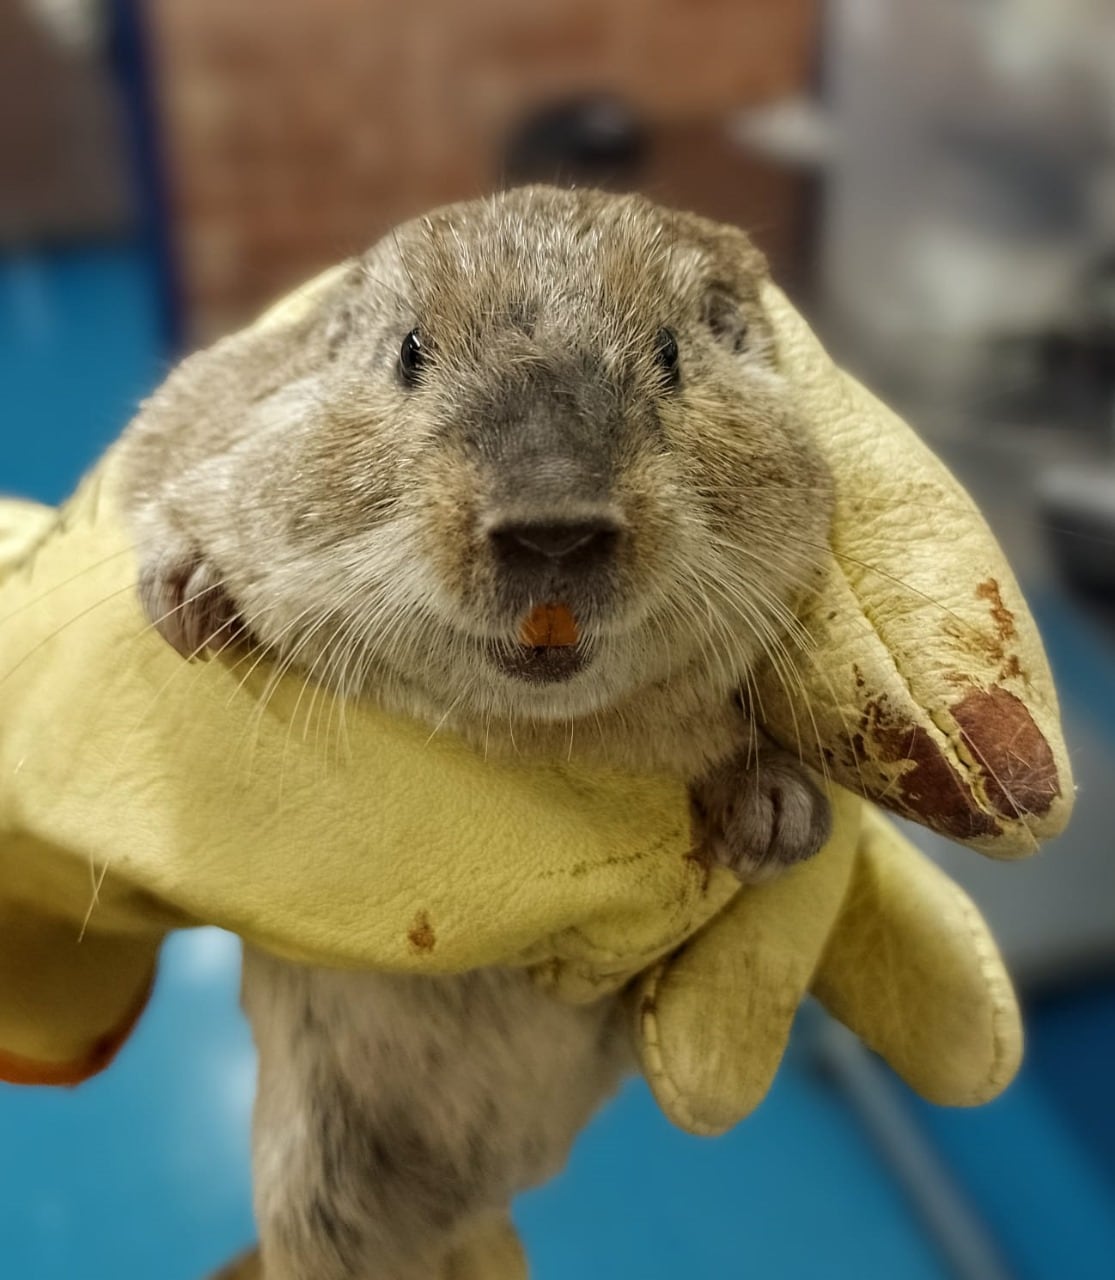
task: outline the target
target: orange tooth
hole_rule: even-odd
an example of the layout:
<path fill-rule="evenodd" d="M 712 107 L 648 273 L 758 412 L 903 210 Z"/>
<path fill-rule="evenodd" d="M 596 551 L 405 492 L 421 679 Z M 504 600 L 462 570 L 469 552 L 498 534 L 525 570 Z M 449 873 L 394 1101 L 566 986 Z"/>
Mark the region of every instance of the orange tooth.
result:
<path fill-rule="evenodd" d="M 559 604 L 538 605 L 524 621 L 520 630 L 520 643 L 530 647 L 568 647 L 576 644 L 579 639 L 579 629 L 572 613 L 565 605 Z"/>

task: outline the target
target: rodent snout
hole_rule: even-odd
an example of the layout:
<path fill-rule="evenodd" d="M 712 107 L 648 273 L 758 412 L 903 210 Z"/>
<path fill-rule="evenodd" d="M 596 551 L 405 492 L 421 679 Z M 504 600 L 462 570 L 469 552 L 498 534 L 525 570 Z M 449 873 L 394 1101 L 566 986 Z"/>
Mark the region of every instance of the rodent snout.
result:
<path fill-rule="evenodd" d="M 568 573 L 591 573 L 608 567 L 613 561 L 621 533 L 619 523 L 609 515 L 601 514 L 590 518 L 570 519 L 513 520 L 500 523 L 489 531 L 489 540 L 500 570 L 517 576 L 545 573 L 555 569 Z"/>
<path fill-rule="evenodd" d="M 579 630 L 609 621 L 620 604 L 625 562 L 631 550 L 627 525 L 618 508 L 606 499 L 594 501 L 569 496 L 563 502 L 527 500 L 496 508 L 479 530 L 495 594 L 491 601 L 504 625 L 514 625 L 519 636 L 525 617 L 540 604 L 560 605 L 569 611 Z"/>

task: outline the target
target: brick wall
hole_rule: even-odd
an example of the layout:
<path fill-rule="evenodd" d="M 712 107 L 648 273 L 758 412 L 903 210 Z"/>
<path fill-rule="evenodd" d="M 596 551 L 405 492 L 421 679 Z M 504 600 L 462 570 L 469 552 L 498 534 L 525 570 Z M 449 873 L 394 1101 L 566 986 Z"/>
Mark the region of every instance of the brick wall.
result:
<path fill-rule="evenodd" d="M 576 91 L 612 89 L 652 117 L 678 125 L 720 120 L 731 108 L 801 87 L 810 68 L 815 0 L 360 0 L 149 0 L 179 250 L 194 329 L 204 335 L 226 328 L 322 265 L 367 244 L 388 225 L 433 204 L 481 193 L 499 182 L 499 155 L 508 131 L 528 108 Z"/>

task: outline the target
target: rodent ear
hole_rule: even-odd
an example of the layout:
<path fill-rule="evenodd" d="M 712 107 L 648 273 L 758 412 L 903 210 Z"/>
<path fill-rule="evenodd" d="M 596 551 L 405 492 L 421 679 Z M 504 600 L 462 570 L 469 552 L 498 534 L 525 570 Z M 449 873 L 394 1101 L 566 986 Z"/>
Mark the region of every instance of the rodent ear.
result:
<path fill-rule="evenodd" d="M 674 229 L 680 242 L 690 244 L 700 256 L 706 282 L 701 304 L 702 319 L 719 342 L 738 355 L 748 349 L 757 326 L 761 334 L 765 329 L 760 296 L 761 287 L 769 277 L 769 268 L 765 257 L 745 232 L 736 227 L 718 223 L 688 213 L 676 213 L 674 217 Z"/>
<path fill-rule="evenodd" d="M 322 341 L 326 358 L 331 361 L 335 359 L 355 326 L 359 314 L 361 290 L 365 280 L 365 268 L 362 260 L 350 259 L 324 272 L 299 288 L 264 313 L 246 332 L 258 334 L 280 332 L 304 323 L 316 314 L 320 315 L 322 324 Z"/>
<path fill-rule="evenodd" d="M 356 306 L 351 300 L 346 299 L 334 307 L 326 319 L 324 338 L 326 356 L 329 361 L 335 360 L 355 327 L 356 319 Z"/>
<path fill-rule="evenodd" d="M 731 292 L 752 295 L 758 290 L 759 282 L 769 275 L 768 263 L 763 253 L 743 230 L 735 226 L 715 222 L 691 213 L 673 212 L 672 219 L 674 230 L 679 240 L 688 242 L 707 259 L 710 278 L 722 281 Z"/>
<path fill-rule="evenodd" d="M 716 338 L 736 354 L 742 353 L 747 348 L 750 325 L 743 308 L 723 284 L 715 283 L 710 285 L 702 301 L 702 318 Z"/>
<path fill-rule="evenodd" d="M 678 239 L 689 242 L 707 257 L 713 269 L 712 274 L 727 280 L 745 278 L 757 285 L 760 279 L 769 274 L 766 257 L 745 231 L 726 223 L 715 223 L 710 219 L 674 210 L 671 215 Z"/>
<path fill-rule="evenodd" d="M 354 290 L 361 277 L 363 269 L 359 261 L 349 259 L 328 269 L 285 296 L 267 310 L 244 332 L 257 335 L 292 328 L 310 317 L 339 294 L 349 294 Z"/>

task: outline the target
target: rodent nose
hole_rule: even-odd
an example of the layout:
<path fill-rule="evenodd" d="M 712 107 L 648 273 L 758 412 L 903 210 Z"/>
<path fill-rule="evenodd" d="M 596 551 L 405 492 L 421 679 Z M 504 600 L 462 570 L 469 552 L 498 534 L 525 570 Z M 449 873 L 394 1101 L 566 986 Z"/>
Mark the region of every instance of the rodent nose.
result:
<path fill-rule="evenodd" d="M 538 522 L 520 521 L 505 523 L 491 530 L 490 539 L 499 559 L 508 568 L 527 571 L 556 567 L 588 570 L 601 568 L 614 554 L 620 531 L 616 523 L 606 518 L 595 518 L 566 521 L 555 520 Z"/>

